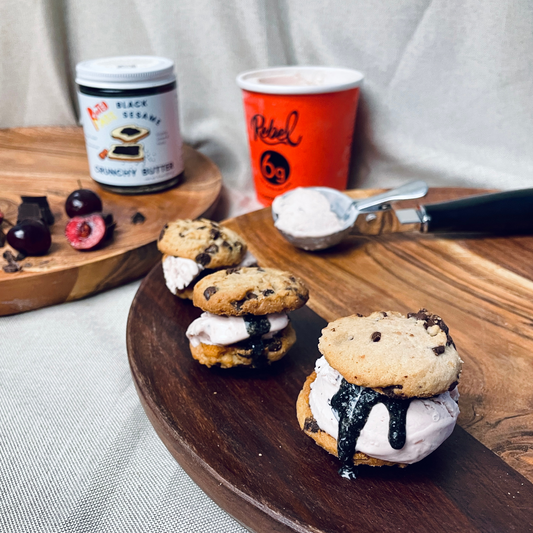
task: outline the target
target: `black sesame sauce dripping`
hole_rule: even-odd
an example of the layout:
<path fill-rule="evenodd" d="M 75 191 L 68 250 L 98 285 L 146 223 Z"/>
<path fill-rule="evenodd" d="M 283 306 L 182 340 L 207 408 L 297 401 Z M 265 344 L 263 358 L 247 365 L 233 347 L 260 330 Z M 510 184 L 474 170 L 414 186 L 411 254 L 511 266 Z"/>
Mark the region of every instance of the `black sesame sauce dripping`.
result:
<path fill-rule="evenodd" d="M 247 315 L 243 317 L 248 335 L 251 337 L 243 343 L 245 349 L 251 350 L 251 356 L 254 366 L 258 368 L 266 366 L 268 363 L 268 359 L 264 349 L 265 345 L 262 336 L 270 332 L 270 322 L 266 316 Z"/>
<path fill-rule="evenodd" d="M 337 442 L 337 454 L 343 465 L 339 472 L 344 478 L 355 479 L 358 473 L 352 461 L 358 439 L 374 405 L 381 402 L 386 406 L 389 412 L 390 418 L 388 439 L 392 449 L 401 449 L 405 445 L 406 435 L 406 414 L 410 403 L 410 399 L 402 399 L 390 398 L 371 389 L 352 384 L 343 379 L 339 391 L 331 398 L 331 406 L 339 418 L 339 430 Z"/>

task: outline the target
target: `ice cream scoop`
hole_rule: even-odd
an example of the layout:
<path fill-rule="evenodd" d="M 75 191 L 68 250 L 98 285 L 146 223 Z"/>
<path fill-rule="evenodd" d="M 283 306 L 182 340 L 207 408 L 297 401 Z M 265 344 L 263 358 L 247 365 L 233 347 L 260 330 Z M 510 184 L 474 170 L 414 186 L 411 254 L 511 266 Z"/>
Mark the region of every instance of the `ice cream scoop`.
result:
<path fill-rule="evenodd" d="M 414 181 L 395 189 L 390 190 L 378 195 L 358 200 L 354 200 L 338 190 L 326 187 L 313 187 L 297 188 L 275 198 L 272 207 L 272 215 L 275 226 L 285 239 L 295 246 L 310 251 L 325 249 L 337 244 L 347 237 L 360 214 L 390 208 L 390 203 L 394 201 L 420 198 L 426 195 L 429 187 L 422 181 Z M 326 199 L 327 204 L 317 198 L 317 194 Z"/>

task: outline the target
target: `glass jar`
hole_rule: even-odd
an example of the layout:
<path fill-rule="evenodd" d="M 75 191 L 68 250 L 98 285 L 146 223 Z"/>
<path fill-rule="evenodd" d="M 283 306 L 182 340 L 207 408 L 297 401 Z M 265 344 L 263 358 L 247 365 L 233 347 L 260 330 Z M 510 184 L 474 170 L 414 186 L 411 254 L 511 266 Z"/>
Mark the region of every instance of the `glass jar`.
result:
<path fill-rule="evenodd" d="M 182 152 L 182 142 L 179 126 L 176 79 L 173 62 L 169 59 L 150 56 L 125 56 L 83 61 L 76 66 L 76 79 L 81 120 L 83 127 L 91 177 L 105 189 L 122 194 L 136 194 L 160 191 L 176 185 L 181 179 L 184 168 Z"/>

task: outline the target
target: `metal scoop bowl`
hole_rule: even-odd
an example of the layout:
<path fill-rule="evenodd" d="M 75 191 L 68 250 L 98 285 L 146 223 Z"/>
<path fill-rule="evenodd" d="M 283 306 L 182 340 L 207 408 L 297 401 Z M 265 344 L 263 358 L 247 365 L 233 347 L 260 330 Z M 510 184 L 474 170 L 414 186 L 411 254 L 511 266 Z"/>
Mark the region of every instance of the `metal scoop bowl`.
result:
<path fill-rule="evenodd" d="M 330 204 L 330 208 L 341 222 L 343 228 L 338 231 L 323 235 L 307 236 L 293 235 L 285 230 L 281 230 L 276 224 L 280 213 L 280 208 L 284 198 L 296 193 L 298 189 L 291 190 L 275 199 L 272 205 L 272 216 L 276 227 L 282 236 L 290 243 L 296 247 L 309 251 L 316 251 L 331 247 L 339 243 L 349 235 L 359 214 L 390 209 L 390 204 L 395 201 L 421 198 L 427 194 L 428 186 L 424 181 L 413 181 L 402 186 L 368 198 L 354 200 L 338 190 L 326 187 L 309 187 L 305 188 L 316 191 L 325 196 Z"/>

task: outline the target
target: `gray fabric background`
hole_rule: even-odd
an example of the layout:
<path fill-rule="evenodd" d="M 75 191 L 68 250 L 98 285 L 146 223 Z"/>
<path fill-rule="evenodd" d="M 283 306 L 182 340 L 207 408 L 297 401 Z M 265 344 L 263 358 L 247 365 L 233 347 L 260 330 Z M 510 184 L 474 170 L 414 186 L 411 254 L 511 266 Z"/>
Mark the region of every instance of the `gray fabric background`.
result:
<path fill-rule="evenodd" d="M 252 189 L 240 91 L 234 81 L 236 74 L 247 69 L 286 64 L 316 64 L 357 68 L 366 74 L 356 128 L 351 186 L 392 186 L 413 178 L 427 180 L 430 184 L 508 188 L 531 187 L 533 172 L 533 3 L 528 0 L 223 0 L 3 0 L 0 4 L 0 127 L 75 124 L 77 119 L 74 79 L 74 64 L 85 59 L 124 54 L 156 54 L 174 59 L 178 76 L 181 125 L 185 140 L 206 153 L 221 167 L 228 192 L 230 214 L 249 208 Z M 142 411 L 130 377 L 125 346 L 126 317 L 138 283 L 78 302 L 0 319 L 0 530 L 8 532 L 232 532 L 244 531 L 193 484 L 159 441 Z"/>
<path fill-rule="evenodd" d="M 113 0 L 4 0 L 0 4 L 0 127 L 76 123 L 74 68 L 77 61 L 119 54 L 156 54 L 174 59 L 178 76 L 181 123 L 185 140 L 211 156 L 223 171 L 226 184 L 230 189 L 251 189 L 246 138 L 240 91 L 235 84 L 235 75 L 247 69 L 289 64 L 313 64 L 351 67 L 362 71 L 366 77 L 357 125 L 352 186 L 388 186 L 413 178 L 426 179 L 430 184 L 491 186 L 503 188 L 528 187 L 533 173 L 533 61 L 533 3 L 528 0 L 336 0 Z"/>

